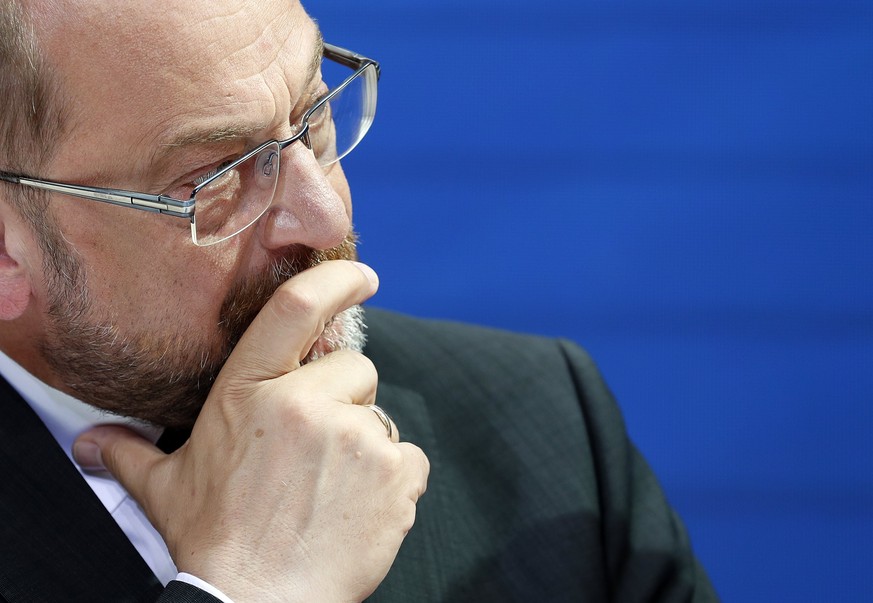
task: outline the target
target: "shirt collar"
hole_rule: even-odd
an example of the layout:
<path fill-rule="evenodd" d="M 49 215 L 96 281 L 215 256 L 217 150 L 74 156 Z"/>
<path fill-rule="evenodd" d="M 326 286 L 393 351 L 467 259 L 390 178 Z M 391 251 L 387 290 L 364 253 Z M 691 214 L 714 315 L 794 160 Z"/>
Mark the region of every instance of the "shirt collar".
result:
<path fill-rule="evenodd" d="M 106 507 L 112 512 L 126 495 L 120 485 L 106 473 L 101 474 L 83 473 L 72 459 L 72 444 L 79 434 L 98 424 L 115 424 L 129 427 L 154 443 L 161 432 L 161 428 L 133 418 L 117 416 L 89 405 L 42 382 L 0 351 L 0 374 L 23 398 L 40 418 L 63 450 L 86 480 Z"/>

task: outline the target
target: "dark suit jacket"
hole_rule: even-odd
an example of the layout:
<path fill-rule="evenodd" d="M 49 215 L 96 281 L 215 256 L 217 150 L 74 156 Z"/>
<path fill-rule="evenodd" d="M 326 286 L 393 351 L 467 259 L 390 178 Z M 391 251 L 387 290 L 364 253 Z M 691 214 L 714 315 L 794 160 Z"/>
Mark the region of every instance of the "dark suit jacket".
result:
<path fill-rule="evenodd" d="M 427 322 L 368 309 L 368 353 L 380 372 L 378 403 L 394 417 L 404 439 L 420 445 L 432 462 L 428 491 L 418 505 L 417 519 L 385 581 L 369 599 L 374 602 L 549 601 L 709 601 L 717 599 L 703 570 L 695 560 L 683 525 L 668 505 L 652 473 L 627 438 L 620 412 L 588 356 L 574 344 L 447 323 Z M 177 583 L 164 590 L 28 406 L 1 380 L 0 395 L 4 408 L 0 437 L 0 597 L 8 601 L 216 601 L 198 589 Z"/>

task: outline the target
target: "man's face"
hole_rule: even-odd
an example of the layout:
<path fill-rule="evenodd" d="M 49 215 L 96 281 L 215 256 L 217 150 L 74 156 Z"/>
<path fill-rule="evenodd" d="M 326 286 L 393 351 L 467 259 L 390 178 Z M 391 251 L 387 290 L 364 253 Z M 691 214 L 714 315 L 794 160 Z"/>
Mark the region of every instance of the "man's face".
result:
<path fill-rule="evenodd" d="M 339 163 L 324 171 L 303 144 L 294 143 L 283 152 L 280 181 L 273 206 L 255 225 L 229 241 L 205 248 L 194 247 L 186 220 L 59 196 L 53 197 L 40 245 L 47 276 L 32 286 L 44 320 L 36 347 L 54 384 L 97 406 L 165 424 L 190 423 L 208 391 L 209 385 L 241 332 L 281 281 L 322 259 L 353 257 L 350 192 Z M 238 0 L 131 3 L 88 0 L 41 16 L 37 27 L 69 103 L 69 132 L 42 176 L 54 180 L 167 194 L 265 140 L 288 137 L 322 84 L 318 73 L 308 78 L 318 50 L 317 29 L 297 1 L 267 0 L 255 3 Z"/>

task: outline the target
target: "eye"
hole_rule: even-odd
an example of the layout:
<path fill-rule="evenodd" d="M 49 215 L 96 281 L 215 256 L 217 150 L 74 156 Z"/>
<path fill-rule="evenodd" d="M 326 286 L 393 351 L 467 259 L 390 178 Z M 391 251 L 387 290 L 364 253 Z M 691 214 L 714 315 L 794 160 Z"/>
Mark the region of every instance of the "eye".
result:
<path fill-rule="evenodd" d="M 193 170 L 179 179 L 165 190 L 164 194 L 176 199 L 187 199 L 192 193 L 195 188 L 213 177 L 228 166 L 235 161 L 236 157 L 230 157 L 219 162 Z"/>
<path fill-rule="evenodd" d="M 321 98 L 329 92 L 329 88 L 320 77 L 316 84 L 312 85 L 309 92 L 302 95 L 298 100 L 296 105 L 289 116 L 289 120 L 292 125 L 298 126 L 304 114 Z"/>
<path fill-rule="evenodd" d="M 321 165 L 326 165 L 333 162 L 336 158 L 337 134 L 335 125 L 332 115 L 332 107 L 330 103 L 325 103 L 317 112 L 313 114 L 310 122 L 310 140 L 313 153 Z"/>
<path fill-rule="evenodd" d="M 191 187 L 193 188 L 199 185 L 213 177 L 232 163 L 234 161 L 226 160 L 214 168 L 203 174 L 195 178 L 192 182 L 193 186 Z"/>

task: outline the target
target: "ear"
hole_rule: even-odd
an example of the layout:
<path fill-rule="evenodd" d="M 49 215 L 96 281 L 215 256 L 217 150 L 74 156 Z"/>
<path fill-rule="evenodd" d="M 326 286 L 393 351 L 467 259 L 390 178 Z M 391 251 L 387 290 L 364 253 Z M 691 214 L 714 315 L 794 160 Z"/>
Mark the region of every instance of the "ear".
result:
<path fill-rule="evenodd" d="M 25 251 L 21 236 L 26 228 L 22 222 L 9 206 L 4 202 L 0 200 L 0 320 L 9 321 L 17 319 L 25 312 L 31 299 L 31 285 L 24 255 Z"/>

